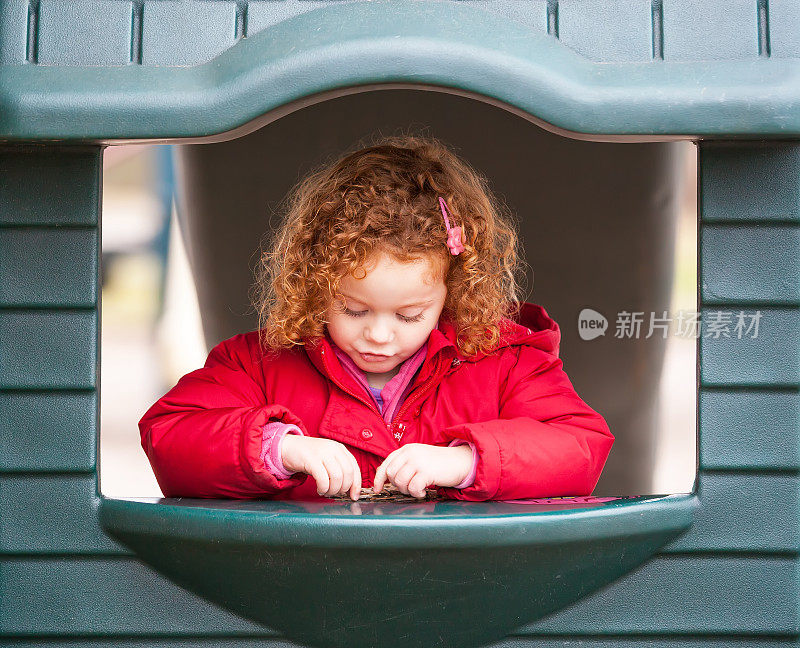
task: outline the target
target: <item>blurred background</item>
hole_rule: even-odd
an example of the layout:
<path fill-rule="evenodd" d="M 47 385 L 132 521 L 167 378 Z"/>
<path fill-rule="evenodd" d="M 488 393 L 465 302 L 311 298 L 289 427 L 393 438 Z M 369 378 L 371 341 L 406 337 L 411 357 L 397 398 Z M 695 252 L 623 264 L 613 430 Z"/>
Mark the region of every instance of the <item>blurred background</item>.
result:
<path fill-rule="evenodd" d="M 696 146 L 687 142 L 663 144 L 612 144 L 572 141 L 524 123 L 524 132 L 537 139 L 522 143 L 515 131 L 523 120 L 508 114 L 508 129 L 486 134 L 490 138 L 508 137 L 508 143 L 495 143 L 515 165 L 491 177 L 493 188 L 526 223 L 528 212 L 538 214 L 524 238 L 529 272 L 528 300 L 542 304 L 562 327 L 562 358 L 580 396 L 607 418 L 618 440 L 596 494 L 634 494 L 688 492 L 693 488 L 696 466 L 696 338 L 676 335 L 673 327 L 649 365 L 641 352 L 656 340 L 614 339 L 615 315 L 620 310 L 649 311 L 645 302 L 608 300 L 615 291 L 615 274 L 641 277 L 637 291 L 649 295 L 647 268 L 656 248 L 671 276 L 659 282 L 670 316 L 696 311 L 697 275 Z M 276 216 L 275 207 L 304 171 L 357 139 L 345 133 L 336 142 L 309 131 L 309 123 L 331 124 L 337 115 L 303 115 L 281 118 L 281 135 L 269 125 L 239 141 L 200 145 L 129 145 L 105 149 L 102 233 L 102 320 L 100 477 L 105 496 L 161 496 L 140 443 L 137 423 L 146 409 L 184 374 L 203 365 L 210 346 L 234 333 L 252 329 L 253 315 L 245 302 L 254 263 L 258 236 Z M 585 169 L 577 171 L 571 187 L 590 177 L 609 194 L 599 198 L 597 187 L 583 191 L 582 204 L 559 210 L 527 203 L 545 190 L 531 187 L 522 155 L 516 158 L 512 146 L 553 147 L 548 168 L 557 168 L 554 155 L 572 166 L 576 155 L 607 167 L 602 155 L 632 152 L 612 182 Z M 624 169 L 640 165 L 633 152 L 648 154 L 656 146 L 668 147 L 670 181 L 657 183 L 641 203 L 654 212 L 649 230 L 627 214 L 616 227 L 608 218 L 616 199 L 622 209 L 643 183 Z M 244 242 L 227 253 L 214 251 L 225 269 L 222 274 L 200 254 L 204 235 L 218 241 L 223 234 L 213 231 L 226 204 L 225 233 L 239 230 L 234 212 L 249 219 Z M 609 319 L 609 331 L 598 341 L 578 339 L 576 314 L 580 306 L 596 309 Z M 228 170 L 248 154 L 245 149 L 278 151 L 279 168 L 257 165 L 247 178 Z M 559 284 L 578 256 L 586 256 L 588 245 L 608 269 L 588 274 L 583 270 Z M 459 151 L 482 172 L 498 157 L 486 141 L 484 148 Z M 636 387 L 651 383 L 655 399 L 644 415 L 629 416 L 639 398 Z M 237 182 L 271 186 L 244 203 L 235 197 L 244 193 Z M 620 360 L 621 383 L 596 378 L 611 371 L 615 358 L 633 358 L 628 365 Z M 323 109 L 351 116 L 354 108 L 343 97 Z M 475 124 L 486 117 L 474 102 L 462 105 L 462 116 L 475 109 Z M 622 240 L 624 244 L 605 260 L 606 240 Z M 552 199 L 566 205 L 564 187 L 555 187 Z M 309 145 L 292 159 L 301 132 Z M 229 282 L 214 291 L 215 274 Z M 436 115 L 436 105 L 425 105 L 420 110 Z M 664 223 L 665 204 L 674 216 Z M 560 295 L 572 294 L 571 302 L 559 302 Z M 400 106 L 399 123 L 408 117 Z M 652 250 L 638 243 L 649 238 Z M 192 276 L 200 278 L 199 296 Z M 259 184 L 259 172 L 271 180 Z M 645 311 L 644 338 L 650 313 Z M 205 213 L 217 202 L 217 213 Z M 229 304 L 223 298 L 235 292 Z"/>
<path fill-rule="evenodd" d="M 107 148 L 104 155 L 102 238 L 102 298 L 100 480 L 103 494 L 110 496 L 162 496 L 140 443 L 137 422 L 148 408 L 184 374 L 203 365 L 207 355 L 194 286 L 173 209 L 171 146 L 127 145 Z"/>

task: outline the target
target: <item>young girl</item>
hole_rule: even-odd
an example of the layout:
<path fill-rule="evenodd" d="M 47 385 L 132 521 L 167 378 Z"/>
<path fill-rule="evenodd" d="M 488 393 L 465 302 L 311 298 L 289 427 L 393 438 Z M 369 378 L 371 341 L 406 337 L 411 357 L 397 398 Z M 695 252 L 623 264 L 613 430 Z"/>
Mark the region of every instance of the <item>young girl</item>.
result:
<path fill-rule="evenodd" d="M 558 359 L 559 327 L 539 305 L 516 302 L 517 239 L 509 217 L 504 215 L 489 191 L 486 180 L 434 138 L 394 136 L 352 153 L 306 177 L 291 195 L 287 215 L 263 257 L 256 293 L 260 330 L 228 339 L 212 349 L 204 367 L 186 375 L 147 411 L 140 422 L 142 444 L 165 496 L 306 499 L 348 494 L 355 501 L 365 485 L 379 492 L 388 482 L 407 495 L 424 498 L 427 487 L 438 487 L 439 496 L 465 500 L 513 499 L 591 494 L 614 440 L 604 420 L 577 396 Z"/>

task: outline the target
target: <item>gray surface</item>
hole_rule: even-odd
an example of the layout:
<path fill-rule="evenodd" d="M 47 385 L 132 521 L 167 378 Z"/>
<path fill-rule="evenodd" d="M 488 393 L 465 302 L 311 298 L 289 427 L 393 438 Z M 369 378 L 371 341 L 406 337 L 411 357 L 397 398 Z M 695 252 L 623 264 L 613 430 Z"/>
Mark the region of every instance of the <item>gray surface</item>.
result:
<path fill-rule="evenodd" d="M 173 13 L 162 22 L 143 25 L 142 49 L 169 55 L 174 65 L 130 65 L 95 68 L 24 65 L 4 65 L 5 92 L 0 97 L 0 125 L 2 136 L 16 141 L 61 139 L 104 142 L 134 139 L 202 138 L 260 125 L 307 104 L 345 94 L 386 88 L 386 84 L 426 88 L 478 97 L 490 103 L 503 102 L 517 112 L 570 132 L 637 141 L 667 136 L 799 135 L 800 129 L 798 69 L 793 60 L 753 56 L 687 63 L 683 60 L 599 64 L 580 56 L 542 31 L 465 2 L 337 2 L 294 17 L 243 39 L 208 64 L 185 67 L 201 48 L 213 51 L 239 31 L 225 3 L 205 2 L 195 16 L 189 3 L 163 5 Z M 735 34 L 756 32 L 753 17 L 730 32 L 728 15 L 703 42 L 740 43 Z M 139 61 L 137 12 L 132 24 L 132 61 Z M 184 27 L 180 17 L 188 11 L 192 17 Z M 247 24 L 245 5 L 241 5 L 242 26 Z"/>
<path fill-rule="evenodd" d="M 792 552 L 798 543 L 798 517 L 796 503 L 800 490 L 798 477 L 792 474 L 774 475 L 750 474 L 702 474 L 700 480 L 701 507 L 695 516 L 696 520 L 688 533 L 669 547 L 668 552 L 730 551 L 775 553 Z M 4 494 L 0 507 L 3 522 L 0 526 L 0 551 L 10 553 L 84 553 L 125 552 L 104 536 L 97 526 L 94 511 L 95 480 L 93 475 L 7 475 L 0 477 Z M 508 506 L 502 511 L 506 515 L 535 513 L 540 507 Z M 571 532 L 577 537 L 587 537 L 589 532 L 577 522 Z M 469 514 L 477 518 L 487 509 L 475 504 Z M 368 520 L 371 509 L 365 508 L 364 519 Z M 48 493 L 61 493 L 59 497 L 48 497 Z M 531 536 L 539 530 L 530 529 Z M 35 508 L 29 502 L 39 502 Z M 258 511 L 258 502 L 252 507 Z"/>
<path fill-rule="evenodd" d="M 800 57 L 800 4 L 795 0 L 769 0 L 769 22 L 771 57 L 791 57 L 796 58 Z"/>
<path fill-rule="evenodd" d="M 758 56 L 757 0 L 725 0 L 721 2 L 710 2 L 706 0 L 663 0 L 663 25 L 664 61 L 716 60 L 753 58 Z"/>
<path fill-rule="evenodd" d="M 252 0 L 247 3 L 247 35 L 251 36 L 282 21 L 331 3 L 323 0 Z"/>
<path fill-rule="evenodd" d="M 132 3 L 125 0 L 78 0 L 42 0 L 38 28 L 39 64 L 121 65 L 129 62 L 138 37 L 135 20 L 131 20 Z M 142 35 L 142 64 L 181 66 L 207 62 L 235 43 L 241 35 L 236 26 L 236 3 L 228 0 L 147 0 L 144 4 Z M 664 59 L 669 60 L 710 60 L 758 57 L 758 20 L 756 0 L 728 0 L 714 3 L 702 0 L 663 0 Z M 653 50 L 650 0 L 600 0 L 561 0 L 553 4 L 553 14 L 558 16 L 558 35 L 566 45 L 592 61 L 650 61 Z M 240 3 L 243 30 L 247 37 L 284 20 L 332 3 L 320 0 L 245 0 Z M 1 62 L 24 63 L 27 35 L 27 2 L 23 0 L 3 0 L 4 16 L 0 22 L 0 56 Z M 769 23 L 774 57 L 800 56 L 800 39 L 795 28 L 799 10 L 792 0 L 770 0 Z M 463 0 L 537 30 L 547 31 L 546 1 L 539 0 Z"/>
<path fill-rule="evenodd" d="M 548 0 L 501 0 L 464 0 L 475 6 L 511 19 L 535 31 L 544 33 L 548 33 Z"/>
<path fill-rule="evenodd" d="M 619 62 L 650 61 L 653 57 L 651 5 L 650 0 L 601 0 L 589 2 L 582 0 L 561 0 L 558 4 L 558 36 L 561 42 L 585 57 L 595 61 Z"/>
<path fill-rule="evenodd" d="M 613 637 L 603 638 L 574 635 L 567 638 L 541 636 L 519 637 L 510 637 L 500 642 L 491 644 L 491 648 L 796 648 L 797 642 L 790 638 L 777 639 L 771 638 L 738 638 L 698 639 L 670 636 L 650 635 L 646 637 Z M 298 644 L 275 638 L 259 638 L 254 636 L 245 638 L 229 637 L 217 637 L 205 639 L 114 639 L 113 648 L 296 648 Z M 108 648 L 109 641 L 99 640 L 23 640 L 14 642 L 14 648 Z"/>
<path fill-rule="evenodd" d="M 26 53 L 28 39 L 27 20 L 29 3 L 22 0 L 0 0 L 0 64 L 23 64 L 26 60 Z"/>
<path fill-rule="evenodd" d="M 83 66 L 124 65 L 130 61 L 133 2 L 117 0 L 41 0 L 39 4 L 38 64 L 43 65 L 78 65 Z"/>
<path fill-rule="evenodd" d="M 236 43 L 236 3 L 225 1 L 158 1 L 145 2 L 143 13 L 142 52 L 142 65 L 190 66 L 210 60 Z"/>

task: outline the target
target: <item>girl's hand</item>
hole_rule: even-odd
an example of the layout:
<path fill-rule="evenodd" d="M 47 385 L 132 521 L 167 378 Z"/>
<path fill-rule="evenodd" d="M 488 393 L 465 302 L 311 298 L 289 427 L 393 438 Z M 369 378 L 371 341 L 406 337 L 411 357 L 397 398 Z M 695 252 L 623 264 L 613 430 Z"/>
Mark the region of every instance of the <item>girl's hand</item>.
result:
<path fill-rule="evenodd" d="M 472 451 L 467 444 L 449 447 L 417 443 L 409 443 L 390 453 L 376 471 L 373 487 L 375 494 L 381 491 L 387 479 L 403 493 L 418 498 L 425 498 L 425 488 L 432 485 L 441 486 L 454 486 L 462 482 L 467 476 L 472 466 Z"/>
<path fill-rule="evenodd" d="M 292 472 L 301 472 L 312 476 L 316 482 L 318 495 L 329 497 L 349 492 L 350 498 L 355 501 L 359 499 L 362 480 L 359 466 L 355 458 L 344 445 L 336 441 L 329 439 L 287 434 L 281 442 L 281 457 L 285 468 Z"/>

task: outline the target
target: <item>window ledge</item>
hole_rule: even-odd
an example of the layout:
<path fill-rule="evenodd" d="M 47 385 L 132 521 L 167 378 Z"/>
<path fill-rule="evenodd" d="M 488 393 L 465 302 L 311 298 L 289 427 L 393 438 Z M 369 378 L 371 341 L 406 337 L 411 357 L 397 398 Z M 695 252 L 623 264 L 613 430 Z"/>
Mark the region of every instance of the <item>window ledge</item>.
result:
<path fill-rule="evenodd" d="M 313 646 L 373 646 L 405 636 L 407 646 L 434 646 L 441 636 L 452 638 L 448 646 L 477 646 L 500 639 L 516 627 L 528 624 L 569 604 L 634 569 L 691 526 L 698 498 L 688 494 L 632 498 L 594 504 L 516 504 L 508 502 L 441 501 L 401 503 L 385 502 L 162 499 L 101 499 L 100 522 L 107 533 L 133 550 L 140 559 L 181 586 L 244 617 L 281 631 L 287 638 Z"/>

